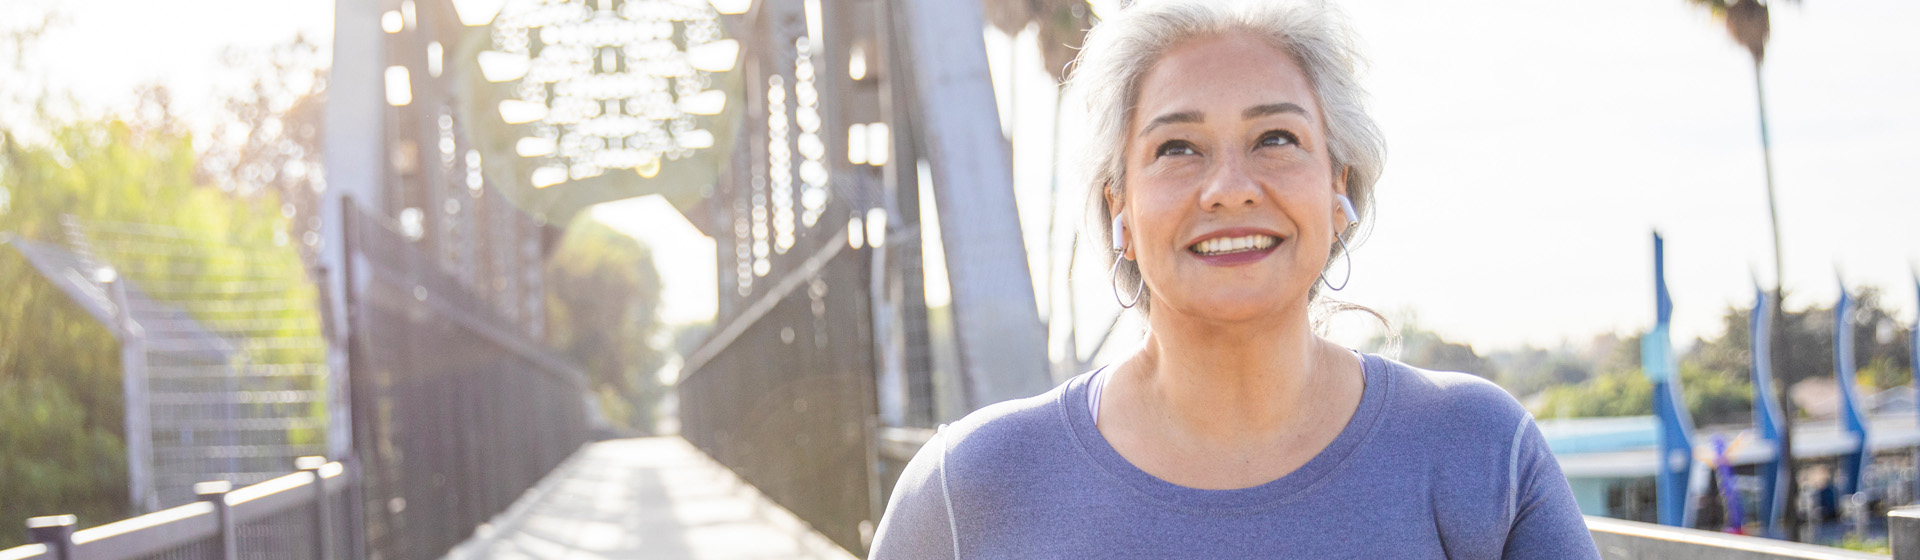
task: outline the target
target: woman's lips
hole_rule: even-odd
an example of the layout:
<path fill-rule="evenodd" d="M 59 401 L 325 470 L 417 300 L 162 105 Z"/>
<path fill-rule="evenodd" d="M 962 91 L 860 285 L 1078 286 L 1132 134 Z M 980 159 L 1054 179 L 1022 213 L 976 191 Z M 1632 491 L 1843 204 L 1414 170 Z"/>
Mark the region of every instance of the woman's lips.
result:
<path fill-rule="evenodd" d="M 1232 266 L 1254 262 L 1262 259 L 1269 255 L 1286 240 L 1274 235 L 1262 232 L 1228 232 L 1217 232 L 1217 233 L 1188 246 L 1188 252 L 1207 264 L 1217 266 Z"/>
<path fill-rule="evenodd" d="M 1277 232 L 1263 228 L 1249 228 L 1244 225 L 1234 228 L 1220 228 L 1187 243 L 1187 251 L 1202 263 L 1216 267 L 1234 267 L 1257 261 L 1273 254 L 1273 249 L 1279 249 L 1287 240 Z"/>

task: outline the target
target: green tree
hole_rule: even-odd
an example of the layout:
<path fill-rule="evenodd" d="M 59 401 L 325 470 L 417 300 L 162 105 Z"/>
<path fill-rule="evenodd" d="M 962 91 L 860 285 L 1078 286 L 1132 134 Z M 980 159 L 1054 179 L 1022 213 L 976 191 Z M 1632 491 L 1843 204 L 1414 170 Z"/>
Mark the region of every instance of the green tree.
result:
<path fill-rule="evenodd" d="M 1546 390 L 1544 397 L 1533 412 L 1540 417 L 1602 417 L 1644 415 L 1652 414 L 1652 386 L 1640 371 L 1611 372 L 1597 376 L 1581 384 L 1553 387 Z"/>
<path fill-rule="evenodd" d="M 1853 289 L 1855 304 L 1853 331 L 1854 351 L 1860 379 L 1874 389 L 1885 389 L 1911 383 L 1909 336 L 1910 327 L 1892 316 L 1878 287 L 1867 286 Z M 1785 312 L 1774 330 L 1793 351 L 1784 355 L 1775 352 L 1773 367 L 1776 376 L 1798 379 L 1831 378 L 1834 373 L 1834 318 L 1832 305 Z M 1683 359 L 1698 361 L 1703 368 L 1750 377 L 1750 307 L 1732 306 L 1722 316 L 1724 333 L 1715 339 L 1697 341 Z"/>
<path fill-rule="evenodd" d="M 229 48 L 223 55 L 223 66 L 235 74 L 249 77 L 247 86 L 225 94 L 215 112 L 219 127 L 200 149 L 198 171 L 202 181 L 246 199 L 271 192 L 283 203 L 281 214 L 288 219 L 288 243 L 298 248 L 306 262 L 312 263 L 320 241 L 320 195 L 324 188 L 322 151 L 324 138 L 325 96 L 328 73 L 325 48 L 297 35 L 293 41 L 262 49 Z"/>
<path fill-rule="evenodd" d="M 1494 380 L 1501 378 L 1495 363 L 1480 355 L 1469 345 L 1447 341 L 1440 334 L 1418 327 L 1413 320 L 1406 320 L 1391 341 L 1386 336 L 1377 336 L 1368 343 L 1369 347 L 1377 350 L 1391 346 L 1394 341 L 1398 344 L 1397 359 L 1410 365 L 1436 371 L 1453 371 L 1473 374 Z"/>
<path fill-rule="evenodd" d="M 1652 385 L 1640 369 L 1604 373 L 1584 383 L 1548 388 L 1533 412 L 1540 417 L 1601 417 L 1647 415 L 1652 414 Z M 1691 362 L 1681 362 L 1680 373 L 1685 400 L 1696 425 L 1739 424 L 1751 421 L 1751 385 L 1745 380 L 1702 368 Z"/>
<path fill-rule="evenodd" d="M 252 296 L 229 293 L 233 275 L 278 274 L 265 281 L 286 287 L 270 296 L 296 305 L 249 315 L 252 337 L 317 336 L 318 304 L 293 248 L 284 245 L 286 223 L 271 192 L 245 200 L 198 182 L 191 138 L 173 126 L 145 126 L 113 119 L 47 125 L 51 142 L 29 145 L 0 130 L 0 188 L 8 192 L 8 204 L 0 219 L 0 231 L 13 236 L 65 244 L 62 216 L 73 216 L 84 224 L 137 224 L 162 227 L 185 238 L 172 241 L 169 250 L 141 250 L 136 246 L 96 243 L 94 251 L 136 286 L 168 286 L 165 291 L 197 294 L 204 299 L 240 302 Z M 0 312 L 0 381 L 53 402 L 74 402 L 84 422 L 60 430 L 79 430 L 84 437 L 50 437 L 29 433 L 47 424 L 0 422 L 0 431 L 14 432 L 0 442 L 30 447 L 0 447 L 0 455 L 14 459 L 0 476 L 4 513 L 9 519 L 60 512 L 120 512 L 109 517 L 87 517 L 88 524 L 117 520 L 127 512 L 124 455 L 112 460 L 118 470 L 100 470 L 98 456 L 80 452 L 96 448 L 105 435 L 124 447 L 123 411 L 117 341 L 90 316 L 73 308 L 71 302 L 12 251 L 6 251 L 9 261 L 0 275 L 0 293 L 7 294 Z M 6 485 L 28 481 L 12 474 L 37 470 L 62 471 L 75 478 L 67 491 L 37 494 L 5 491 Z M 312 346 L 246 348 L 250 363 L 319 363 L 321 350 Z M 316 428 L 297 428 L 287 435 L 295 443 L 318 443 L 323 436 Z M 113 488 L 114 504 L 96 503 L 83 488 Z M 217 311 L 194 311 L 203 320 L 234 319 Z"/>
<path fill-rule="evenodd" d="M 24 544 L 23 519 L 40 515 L 72 513 L 93 524 L 124 518 L 129 511 L 119 353 L 113 335 L 52 285 L 42 280 L 20 254 L 0 244 L 0 524 L 14 529 L 0 532 L 0 549 Z"/>
<path fill-rule="evenodd" d="M 0 130 L 0 188 L 8 192 L 6 210 L 0 217 L 0 233 L 41 241 L 64 242 L 61 216 L 74 216 L 84 223 L 134 223 L 159 225 L 204 236 L 178 241 L 178 252 L 99 249 L 135 285 L 171 282 L 174 289 L 220 297 L 218 278 L 242 271 L 278 270 L 284 272 L 287 301 L 314 302 L 292 248 L 274 245 L 275 234 L 286 228 L 273 195 L 243 201 L 196 182 L 191 137 L 167 127 L 143 127 L 114 119 L 47 125 L 51 142 L 29 145 Z M 0 423 L 0 486 L 2 523 L 16 524 L 23 517 L 64 512 L 85 512 L 89 524 L 117 520 L 127 514 L 123 411 L 117 341 L 13 252 L 0 275 L 0 365 L 0 392 L 37 403 L 14 411 L 67 407 L 52 416 L 37 413 L 26 421 Z M 317 322 L 317 308 L 297 306 L 260 315 L 259 335 L 311 333 Z M 317 348 L 266 348 L 249 356 L 254 363 L 318 362 Z M 308 427 L 288 435 L 296 442 L 318 442 L 322 434 Z M 0 543 L 17 542 L 16 532 L 0 532 Z M 111 441 L 114 451 L 105 456 L 101 443 Z M 157 271 L 169 271 L 165 279 L 149 277 Z M 33 491 L 13 487 L 32 484 Z"/>
<path fill-rule="evenodd" d="M 67 244 L 66 217 L 74 217 L 92 239 L 93 254 L 150 296 L 165 300 L 166 293 L 188 293 L 229 304 L 253 297 L 227 289 L 234 274 L 246 274 L 285 288 L 269 296 L 291 304 L 246 316 L 252 337 L 317 336 L 318 303 L 286 234 L 289 225 L 276 191 L 241 197 L 205 171 L 185 126 L 174 118 L 165 89 L 149 86 L 138 92 L 134 110 L 120 116 L 71 122 L 52 115 L 76 114 L 68 97 L 19 85 L 39 82 L 21 68 L 43 30 L 58 18 L 50 17 L 37 27 L 4 30 L 11 75 L 24 79 L 0 81 L 0 123 L 0 237 Z M 110 330 L 77 306 L 10 247 L 0 246 L 0 385 L 0 524 L 17 528 L 24 516 L 77 513 L 85 526 L 118 520 L 133 512 L 129 504 L 119 343 Z M 318 345 L 242 346 L 250 363 L 320 363 Z M 164 247 L 139 245 L 145 240 L 103 239 L 94 226 L 158 228 L 170 237 Z M 294 443 L 319 443 L 324 435 L 316 428 L 295 428 L 286 435 Z M 235 317 L 203 309 L 188 310 L 204 322 Z M 23 533 L 0 530 L 0 548 L 20 543 Z"/>
<path fill-rule="evenodd" d="M 548 264 L 547 283 L 548 343 L 586 368 L 592 387 L 606 415 L 619 429 L 651 434 L 653 414 L 662 390 L 656 374 L 663 363 L 662 347 L 672 341 L 654 335 L 659 331 L 660 279 L 648 248 L 632 237 L 612 229 L 582 212 L 569 226 L 564 240 Z"/>
<path fill-rule="evenodd" d="M 1531 395 L 1550 387 L 1580 383 L 1594 376 L 1594 362 L 1563 348 L 1549 350 L 1531 347 L 1525 347 L 1517 350 L 1492 352 L 1487 358 L 1501 374 L 1496 381 L 1514 395 Z"/>
<path fill-rule="evenodd" d="M 1697 340 L 1679 359 L 1683 392 L 1697 424 L 1749 424 L 1752 420 L 1752 400 L 1749 307 L 1730 307 L 1722 317 L 1724 331 L 1718 338 Z M 1618 343 L 1599 367 L 1600 375 L 1587 383 L 1550 388 L 1534 412 L 1543 416 L 1612 416 L 1651 413 L 1651 388 L 1638 367 L 1639 335 Z M 1856 308 L 1853 325 L 1858 382 L 1878 391 L 1911 383 L 1909 327 L 1890 316 L 1876 287 L 1855 289 Z M 1800 379 L 1831 383 L 1833 371 L 1833 309 L 1826 307 L 1786 312 L 1776 333 L 1796 350 L 1785 357 L 1774 355 L 1776 376 L 1791 370 Z"/>
<path fill-rule="evenodd" d="M 1689 4 L 1705 10 L 1717 21 L 1722 24 L 1730 39 L 1748 51 L 1753 65 L 1756 101 L 1773 251 L 1773 262 L 1776 284 L 1772 294 L 1772 306 L 1776 327 L 1769 342 L 1771 355 L 1777 360 L 1792 361 L 1799 352 L 1786 339 L 1780 325 L 1785 322 L 1785 307 L 1784 260 L 1781 239 L 1777 191 L 1772 170 L 1771 143 L 1766 108 L 1763 69 L 1766 48 L 1770 38 L 1770 3 L 1762 0 L 1685 0 Z M 1783 405 L 1784 410 L 1782 448 L 1784 468 L 1794 470 L 1793 431 L 1794 418 L 1799 415 L 1791 399 L 1787 398 Z M 1799 379 L 1794 368 L 1776 368 L 1777 385 L 1783 393 L 1791 393 L 1790 389 Z M 1799 526 L 1798 513 L 1789 508 L 1784 524 L 1789 533 L 1797 531 Z M 1789 495 L 1798 492 L 1797 479 L 1790 478 L 1784 491 Z"/>
<path fill-rule="evenodd" d="M 1764 92 L 1763 67 L 1766 48 L 1770 39 L 1770 3 L 1759 0 L 1685 0 L 1690 4 L 1706 11 L 1723 26 L 1730 39 L 1749 52 L 1754 69 L 1759 124 L 1774 253 L 1775 279 L 1783 284 L 1775 288 L 1775 309 L 1784 310 L 1784 268 L 1780 238 L 1777 198 L 1771 162 L 1771 146 Z"/>
<path fill-rule="evenodd" d="M 125 444 L 120 432 L 90 416 L 83 396 L 98 400 L 118 396 L 117 392 L 107 395 L 76 394 L 70 385 L 49 377 L 0 376 L 0 431 L 0 494 L 7 499 L 0 503 L 0 518 L 15 528 L 0 534 L 0 549 L 24 544 L 23 519 L 53 513 L 71 513 L 94 524 L 125 518 L 128 501 Z M 48 337 L 59 343 L 78 344 L 89 338 L 84 335 L 72 337 Z"/>

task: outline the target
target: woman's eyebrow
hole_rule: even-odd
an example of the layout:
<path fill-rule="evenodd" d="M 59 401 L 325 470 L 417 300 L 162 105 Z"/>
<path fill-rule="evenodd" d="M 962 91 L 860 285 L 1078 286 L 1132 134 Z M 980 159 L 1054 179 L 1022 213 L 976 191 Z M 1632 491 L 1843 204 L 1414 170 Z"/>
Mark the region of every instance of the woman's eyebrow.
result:
<path fill-rule="evenodd" d="M 1303 108 L 1296 104 L 1283 102 L 1256 106 L 1246 109 L 1243 113 L 1243 120 L 1247 120 L 1282 113 L 1294 113 L 1311 120 L 1311 115 Z"/>
<path fill-rule="evenodd" d="M 1243 113 L 1243 120 L 1252 119 L 1276 114 L 1287 113 L 1297 114 L 1311 121 L 1311 115 L 1302 107 L 1294 103 L 1283 102 L 1260 105 L 1248 108 Z M 1151 120 L 1142 129 L 1139 134 L 1143 136 L 1152 130 L 1162 125 L 1178 123 L 1204 123 L 1204 115 L 1198 111 L 1183 111 L 1159 116 Z"/>
<path fill-rule="evenodd" d="M 1143 127 L 1139 134 L 1143 136 L 1155 128 L 1165 124 L 1182 123 L 1204 123 L 1204 115 L 1198 111 L 1184 111 L 1163 115 L 1156 117 Z"/>

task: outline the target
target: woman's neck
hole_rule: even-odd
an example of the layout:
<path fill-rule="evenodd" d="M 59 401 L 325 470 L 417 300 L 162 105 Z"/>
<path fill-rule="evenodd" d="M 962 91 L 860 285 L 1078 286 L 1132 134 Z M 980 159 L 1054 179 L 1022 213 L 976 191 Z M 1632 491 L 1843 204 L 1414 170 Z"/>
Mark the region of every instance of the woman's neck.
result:
<path fill-rule="evenodd" d="M 1151 329 L 1143 349 L 1125 364 L 1137 402 L 1164 426 L 1201 443 L 1231 444 L 1250 439 L 1258 440 L 1304 428 L 1327 409 L 1327 396 L 1344 392 L 1328 384 L 1337 379 L 1327 374 L 1348 369 L 1335 364 L 1334 359 L 1353 360 L 1346 351 L 1314 334 L 1303 312 L 1280 314 L 1273 320 L 1249 324 L 1222 324 L 1185 317 L 1175 312 L 1157 313 L 1150 318 Z"/>

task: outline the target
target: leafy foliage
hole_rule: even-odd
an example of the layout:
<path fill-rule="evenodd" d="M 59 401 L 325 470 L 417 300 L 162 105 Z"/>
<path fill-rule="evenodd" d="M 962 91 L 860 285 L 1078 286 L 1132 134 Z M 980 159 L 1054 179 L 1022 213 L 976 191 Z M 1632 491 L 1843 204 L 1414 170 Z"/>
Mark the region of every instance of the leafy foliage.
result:
<path fill-rule="evenodd" d="M 1683 392 L 1697 425 L 1751 423 L 1752 417 L 1751 354 L 1749 344 L 1749 307 L 1730 307 L 1723 316 L 1725 333 L 1711 340 L 1697 340 L 1679 361 Z M 1601 367 L 1599 375 L 1585 384 L 1549 388 L 1534 411 L 1537 415 L 1575 417 L 1651 414 L 1651 386 L 1638 368 L 1638 336 L 1620 347 L 1631 351 Z M 1911 328 L 1893 319 L 1882 304 L 1878 289 L 1869 287 L 1857 289 L 1854 334 L 1857 381 L 1870 389 L 1881 390 L 1913 382 L 1907 341 Z M 1773 367 L 1777 378 L 1818 381 L 1821 376 L 1831 379 L 1833 368 L 1833 309 L 1829 307 L 1787 312 L 1778 328 L 1786 338 L 1787 351 L 1775 353 Z"/>
<path fill-rule="evenodd" d="M 24 543 L 24 532 L 18 529 L 25 517 L 72 512 L 93 523 L 120 519 L 129 511 L 119 357 L 114 336 L 50 284 L 42 281 L 19 253 L 0 245 L 0 498 L 0 523 L 16 529 L 0 532 L 0 549 Z"/>
<path fill-rule="evenodd" d="M 325 92 L 329 73 L 324 48 L 298 35 L 293 41 L 266 49 L 229 49 L 224 56 L 225 67 L 251 77 L 246 87 L 225 96 L 218 110 L 221 126 L 203 143 L 198 172 L 203 182 L 246 198 L 272 192 L 284 204 L 280 211 L 288 220 L 287 237 L 310 263 L 320 241 L 320 194 L 325 188 L 322 154 L 325 119 Z"/>
<path fill-rule="evenodd" d="M 1770 38 L 1770 4 L 1755 0 L 1687 0 L 1688 3 L 1705 10 L 1719 23 L 1723 25 L 1730 39 L 1747 50 L 1757 65 L 1764 60 L 1765 49 Z"/>
<path fill-rule="evenodd" d="M 1652 414 L 1652 388 L 1641 369 L 1640 334 L 1629 337 L 1601 334 L 1584 348 L 1526 349 L 1494 352 L 1484 357 L 1466 345 L 1449 341 L 1404 319 L 1398 334 L 1400 361 L 1428 369 L 1469 372 L 1491 379 L 1516 395 L 1536 395 L 1526 400 L 1540 417 L 1595 417 Z M 1697 425 L 1751 423 L 1753 393 L 1750 380 L 1749 307 L 1730 307 L 1722 317 L 1724 333 L 1710 340 L 1695 340 L 1678 361 L 1684 396 Z M 1893 318 L 1876 287 L 1855 289 L 1854 335 L 1857 382 L 1869 390 L 1881 390 L 1913 383 L 1909 343 L 1911 327 Z M 1777 327 L 1786 337 L 1787 350 L 1773 355 L 1776 379 L 1820 381 L 1833 375 L 1833 308 L 1827 307 L 1788 312 Z M 1377 337 L 1370 345 L 1377 350 L 1388 345 L 1386 337 Z"/>
<path fill-rule="evenodd" d="M 8 209 L 0 217 L 0 231 L 26 238 L 55 241 L 64 239 L 60 216 L 73 215 L 85 222 L 142 222 L 205 233 L 211 241 L 183 241 L 188 251 L 231 258 L 188 258 L 162 251 L 115 255 L 121 270 L 171 271 L 179 289 L 218 293 L 211 280 L 226 272 L 276 265 L 299 280 L 298 258 L 289 247 L 274 251 L 274 234 L 286 227 L 271 196 L 245 201 L 197 184 L 191 138 L 170 127 L 136 127 L 120 119 L 49 125 L 51 142 L 43 145 L 25 144 L 0 130 L 0 187 L 9 193 Z M 30 267 L 18 253 L 7 250 L 0 277 L 0 380 L 6 396 L 34 404 L 5 407 L 7 414 L 34 412 L 31 417 L 0 422 L 0 493 L 8 498 L 0 508 L 0 522 L 13 523 L 24 517 L 65 512 L 87 513 L 87 524 L 118 520 L 128 512 L 118 341 Z M 276 313 L 266 332 L 311 329 L 318 310 L 297 308 Z M 290 299 L 310 301 L 299 282 L 287 282 Z M 303 359 L 299 356 L 262 356 L 261 361 Z M 0 543 L 14 541 L 16 532 L 0 532 Z M 306 433 L 297 439 L 318 440 L 318 433 Z M 264 350 L 268 353 L 297 353 L 303 350 Z M 135 281 L 163 281 L 127 275 Z"/>
<path fill-rule="evenodd" d="M 83 398 L 119 397 L 117 393 L 102 395 L 77 394 L 70 385 L 46 376 L 10 376 L 0 377 L 0 449 L 0 495 L 7 499 L 0 503 L 0 517 L 15 529 L 0 534 L 0 549 L 22 544 L 24 518 L 56 512 L 73 514 L 94 524 L 126 517 L 128 501 L 125 444 L 119 432 L 90 416 Z M 53 336 L 49 342 L 84 345 L 90 333 L 67 337 Z"/>
<path fill-rule="evenodd" d="M 289 221 L 276 190 L 258 189 L 244 196 L 207 169 L 184 125 L 173 116 L 165 89 L 145 87 L 127 115 L 76 121 L 57 116 L 76 113 L 60 106 L 60 97 L 46 91 L 17 91 L 0 84 L 9 119 L 0 122 L 0 235 L 66 244 L 63 215 L 86 225 L 155 229 L 175 238 L 158 247 L 140 239 L 102 239 L 94 231 L 94 253 L 149 295 L 165 300 L 163 292 L 196 294 L 218 304 L 188 311 L 204 322 L 235 318 L 213 310 L 246 303 L 229 289 L 235 276 L 252 276 L 258 284 L 285 286 L 267 293 L 277 305 L 246 317 L 252 337 L 316 337 L 318 302 L 288 235 Z M 0 531 L 0 548 L 21 543 L 23 517 L 68 513 L 79 515 L 83 526 L 115 521 L 130 514 L 119 343 L 111 331 L 73 303 L 14 250 L 0 244 L 0 524 L 17 530 Z M 323 351 L 310 345 L 244 347 L 251 364 L 319 363 Z M 44 26 L 6 36 L 13 53 L 28 52 Z M 319 443 L 324 435 L 315 428 L 298 428 L 286 434 L 291 443 Z M 300 414 L 321 415 L 317 406 Z"/>
<path fill-rule="evenodd" d="M 1562 349 L 1551 350 L 1527 347 L 1518 350 L 1492 353 L 1488 358 L 1500 375 L 1496 381 L 1515 395 L 1530 395 L 1551 386 L 1574 384 L 1592 378 L 1594 365 L 1582 358 Z"/>
<path fill-rule="evenodd" d="M 582 213 L 569 225 L 566 237 L 548 264 L 547 299 L 549 344 L 585 367 L 603 410 L 618 430 L 651 433 L 655 405 L 663 391 L 655 374 L 664 361 L 663 346 L 672 342 L 659 334 L 660 280 L 649 250 L 637 240 L 591 218 L 590 213 Z"/>
<path fill-rule="evenodd" d="M 1493 364 L 1473 350 L 1472 346 L 1447 341 L 1439 334 L 1419 326 L 1414 318 L 1409 317 L 1399 322 L 1400 326 L 1390 335 L 1376 335 L 1365 346 L 1372 351 L 1386 353 L 1407 364 L 1435 371 L 1450 371 L 1468 373 L 1492 379 L 1498 378 Z"/>

